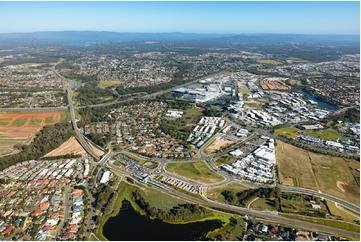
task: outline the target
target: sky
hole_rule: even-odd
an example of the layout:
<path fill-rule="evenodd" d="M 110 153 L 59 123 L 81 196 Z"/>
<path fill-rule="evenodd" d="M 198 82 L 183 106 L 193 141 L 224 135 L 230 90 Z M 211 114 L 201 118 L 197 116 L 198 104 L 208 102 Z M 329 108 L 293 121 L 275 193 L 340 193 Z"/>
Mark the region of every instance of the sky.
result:
<path fill-rule="evenodd" d="M 147 32 L 152 33 L 165 32 L 210 33 L 231 34 L 254 33 L 284 33 L 317 34 L 360 34 L 360 4 L 357 0 L 352 2 L 0 2 L 0 33 L 48 31 L 81 30 L 128 32 Z"/>

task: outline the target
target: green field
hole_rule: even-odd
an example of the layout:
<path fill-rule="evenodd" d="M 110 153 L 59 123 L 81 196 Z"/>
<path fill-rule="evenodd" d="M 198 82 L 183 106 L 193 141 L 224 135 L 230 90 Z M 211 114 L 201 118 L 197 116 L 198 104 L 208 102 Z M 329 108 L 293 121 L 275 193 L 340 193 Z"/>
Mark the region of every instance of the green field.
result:
<path fill-rule="evenodd" d="M 294 127 L 284 127 L 286 128 L 282 128 L 276 129 L 274 133 L 277 135 L 279 135 L 283 136 L 287 138 L 294 139 L 298 137 L 299 135 L 297 134 L 300 130 Z"/>
<path fill-rule="evenodd" d="M 190 179 L 196 181 L 209 184 L 210 183 L 215 183 L 223 180 L 225 179 L 210 169 L 204 162 L 200 161 L 195 161 L 197 162 L 177 163 L 169 163 L 164 167 L 167 171 Z"/>
<path fill-rule="evenodd" d="M 181 122 L 184 121 L 186 125 L 190 124 L 194 124 L 198 123 L 198 122 L 203 115 L 202 113 L 203 109 L 195 107 L 196 108 L 190 108 L 185 110 L 184 113 L 184 114 L 180 120 Z"/>
<path fill-rule="evenodd" d="M 103 81 L 99 82 L 98 87 L 103 88 L 103 89 L 106 88 L 114 86 L 119 86 L 122 82 L 119 80 L 110 80 L 108 81 Z"/>
<path fill-rule="evenodd" d="M 250 204 L 250 208 L 261 210 L 271 210 L 276 211 L 279 209 L 274 206 L 274 199 L 263 198 L 259 198 Z"/>
<path fill-rule="evenodd" d="M 18 140 L 12 139 L 0 139 L 0 153 L 6 153 L 10 151 L 11 151 L 11 150 L 14 146 L 14 145 L 18 144 L 22 144 L 27 140 L 23 139 L 25 140 L 19 139 L 20 140 L 16 139 Z"/>
<path fill-rule="evenodd" d="M 277 65 L 281 64 L 283 63 L 275 60 L 268 60 L 264 59 L 262 60 L 257 60 L 258 63 L 264 64 Z"/>
<path fill-rule="evenodd" d="M 249 89 L 245 88 L 239 88 L 238 91 L 239 93 L 246 94 L 251 94 L 251 91 Z"/>
<path fill-rule="evenodd" d="M 61 118 L 60 122 L 62 122 L 66 123 L 70 121 L 71 120 L 70 116 L 70 112 L 68 111 L 60 111 L 61 117 Z"/>
<path fill-rule="evenodd" d="M 36 126 L 40 126 L 42 121 L 42 119 L 31 119 L 28 126 L 34 126 L 32 127 Z"/>
<path fill-rule="evenodd" d="M 331 129 L 327 129 L 327 130 L 316 131 L 312 131 L 304 132 L 304 135 L 306 135 L 318 138 L 325 140 L 330 140 L 335 141 L 339 138 L 340 138 L 344 137 L 339 133 L 336 131 Z"/>
<path fill-rule="evenodd" d="M 238 159 L 230 155 L 223 155 L 225 156 L 221 156 L 215 159 L 213 159 L 214 164 L 217 166 L 221 166 L 221 165 L 234 163 L 234 162 Z"/>
<path fill-rule="evenodd" d="M 15 126 L 18 127 L 22 126 L 26 123 L 27 119 L 28 118 L 17 118 L 12 124 L 11 126 Z"/>
<path fill-rule="evenodd" d="M 306 195 L 291 193 L 282 193 L 281 196 L 281 202 L 282 210 L 283 212 L 294 213 L 298 213 L 311 216 L 315 216 L 315 211 L 317 214 L 318 209 L 313 209 L 310 200 L 316 201 L 321 207 L 321 211 L 325 212 L 327 215 L 327 211 L 325 205 L 321 202 L 319 198 Z"/>
<path fill-rule="evenodd" d="M 313 153 L 277 140 L 276 153 L 276 160 L 277 160 L 280 183 L 284 185 L 308 188 L 335 196 L 358 205 L 360 202 L 360 188 L 359 184 L 360 178 L 360 165 L 359 161 L 355 160 Z"/>
<path fill-rule="evenodd" d="M 347 221 L 353 222 L 356 220 L 358 220 L 359 222 L 360 217 L 352 212 L 342 207 L 341 208 L 337 207 L 335 203 L 327 200 L 327 202 L 328 208 L 329 208 L 332 215 L 338 218 L 340 218 Z"/>
<path fill-rule="evenodd" d="M 235 193 L 241 192 L 250 188 L 235 182 L 231 182 L 233 183 L 228 183 L 220 186 L 209 188 L 206 189 L 206 194 L 209 199 L 220 202 L 225 202 L 225 200 L 222 194 L 221 193 L 225 190 L 229 190 Z"/>
<path fill-rule="evenodd" d="M 5 126 L 11 122 L 13 120 L 10 118 L 1 118 L 0 121 L 0 126 Z"/>
<path fill-rule="evenodd" d="M 286 214 L 282 214 L 282 216 L 289 218 L 305 221 L 313 223 L 320 224 L 332 227 L 339 228 L 347 230 L 356 232 L 360 232 L 360 228 L 359 225 L 347 223 L 340 221 L 326 219 L 316 218 L 307 217 L 303 216 Z"/>
<path fill-rule="evenodd" d="M 300 86 L 302 85 L 302 82 L 300 80 L 296 80 L 292 79 L 290 80 L 289 81 L 289 82 L 291 85 Z"/>
<path fill-rule="evenodd" d="M 45 123 L 48 124 L 54 122 L 54 117 L 52 116 L 48 116 L 47 118 L 46 116 Z"/>

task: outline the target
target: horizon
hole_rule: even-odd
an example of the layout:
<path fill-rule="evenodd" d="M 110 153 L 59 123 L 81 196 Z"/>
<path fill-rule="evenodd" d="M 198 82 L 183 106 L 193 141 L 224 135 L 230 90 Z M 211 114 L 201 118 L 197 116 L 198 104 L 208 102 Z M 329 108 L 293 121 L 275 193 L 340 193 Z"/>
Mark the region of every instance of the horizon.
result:
<path fill-rule="evenodd" d="M 314 34 L 302 33 L 272 33 L 268 32 L 250 33 L 243 32 L 245 33 L 225 33 L 209 32 L 205 33 L 195 32 L 181 32 L 177 31 L 161 32 L 128 32 L 130 31 L 124 32 L 117 31 L 99 30 L 42 30 L 44 31 L 40 31 L 18 32 L 0 32 L 0 34 L 23 34 L 42 33 L 46 33 L 51 32 L 55 33 L 64 32 L 92 32 L 107 33 L 128 34 L 184 34 L 205 35 L 218 35 L 222 36 L 227 35 L 305 35 L 326 36 L 328 35 L 333 36 L 360 36 L 360 33 L 343 34 L 341 33 L 328 34 L 328 33 L 323 34 L 312 33 Z"/>
<path fill-rule="evenodd" d="M 1 16 L 0 33 L 20 33 L 74 31 L 101 31 L 123 33 L 171 33 L 175 32 L 186 33 L 214 34 L 287 34 L 332 35 L 360 35 L 360 2 L 356 1 L 348 2 L 0 2 L 0 7 L 3 11 Z"/>

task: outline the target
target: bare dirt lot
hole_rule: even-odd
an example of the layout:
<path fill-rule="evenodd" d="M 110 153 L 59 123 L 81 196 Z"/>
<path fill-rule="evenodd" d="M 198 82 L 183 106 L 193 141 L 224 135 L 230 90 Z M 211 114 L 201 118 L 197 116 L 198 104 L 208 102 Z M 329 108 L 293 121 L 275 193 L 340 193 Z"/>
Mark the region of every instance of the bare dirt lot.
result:
<path fill-rule="evenodd" d="M 6 113 L 0 114 L 0 121 L 5 120 L 0 127 L 0 136 L 10 138 L 27 138 L 31 135 L 33 135 L 38 131 L 45 125 L 51 125 L 61 121 L 61 116 L 60 112 L 46 112 L 44 113 Z M 32 122 L 32 120 L 39 120 L 39 122 Z"/>
<path fill-rule="evenodd" d="M 277 140 L 276 152 L 276 156 L 279 172 L 280 183 L 284 185 L 308 188 L 335 196 L 358 205 L 360 202 L 360 185 L 359 187 L 360 174 L 358 170 L 360 166 L 359 162 L 355 160 L 313 153 L 291 145 L 278 141 Z"/>
<path fill-rule="evenodd" d="M 220 138 L 217 138 L 213 143 L 206 148 L 205 152 L 208 153 L 212 153 L 228 145 L 233 143 L 232 141 Z"/>
<path fill-rule="evenodd" d="M 69 154 L 80 155 L 85 155 L 86 153 L 86 152 L 77 140 L 73 137 L 70 138 L 60 146 L 54 150 L 50 152 L 43 157 L 46 157 L 61 156 Z"/>

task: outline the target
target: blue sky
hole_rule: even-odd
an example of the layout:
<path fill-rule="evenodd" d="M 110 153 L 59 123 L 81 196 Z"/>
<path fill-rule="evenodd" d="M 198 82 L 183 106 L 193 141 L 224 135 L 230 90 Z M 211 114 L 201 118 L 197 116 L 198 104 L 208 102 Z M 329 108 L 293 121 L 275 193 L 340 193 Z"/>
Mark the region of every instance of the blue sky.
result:
<path fill-rule="evenodd" d="M 360 4 L 357 0 L 353 2 L 0 2 L 0 33 L 15 32 L 51 31 L 70 30 L 89 30 L 127 32 L 174 32 L 209 33 L 297 33 L 312 34 L 359 34 L 360 28 Z"/>

